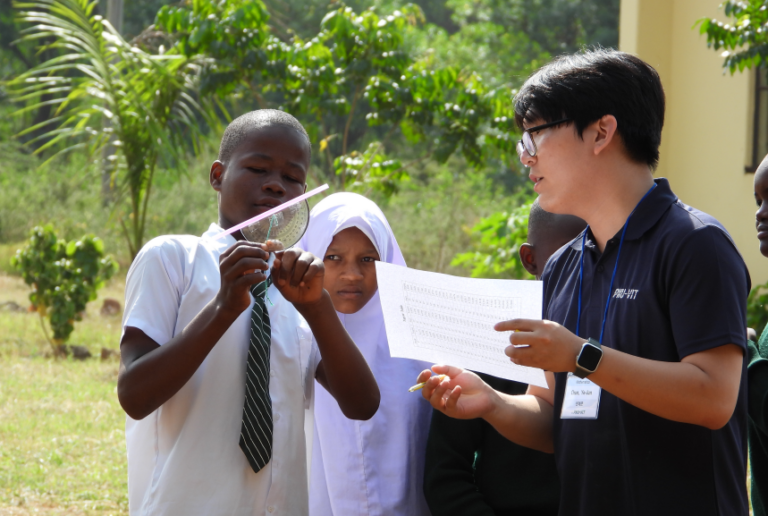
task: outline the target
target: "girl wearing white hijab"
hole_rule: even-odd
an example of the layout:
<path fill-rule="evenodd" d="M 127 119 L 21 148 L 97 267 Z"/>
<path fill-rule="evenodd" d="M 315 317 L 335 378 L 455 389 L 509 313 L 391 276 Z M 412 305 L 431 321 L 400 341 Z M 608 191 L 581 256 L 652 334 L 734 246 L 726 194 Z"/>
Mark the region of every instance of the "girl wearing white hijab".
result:
<path fill-rule="evenodd" d="M 350 193 L 337 193 L 329 196 L 317 204 L 311 212 L 309 227 L 299 247 L 324 259 L 326 270 L 324 286 L 331 296 L 340 319 L 369 364 L 381 391 L 381 401 L 377 413 L 368 421 L 349 420 L 341 412 L 333 397 L 317 383 L 315 392 L 314 431 L 310 480 L 310 516 L 404 515 L 409 516 L 430 515 L 422 491 L 425 448 L 431 413 L 430 406 L 419 397 L 408 392 L 418 374 L 430 366 L 421 362 L 390 357 L 375 276 L 375 259 L 405 267 L 405 261 L 386 218 L 376 204 L 362 196 Z"/>

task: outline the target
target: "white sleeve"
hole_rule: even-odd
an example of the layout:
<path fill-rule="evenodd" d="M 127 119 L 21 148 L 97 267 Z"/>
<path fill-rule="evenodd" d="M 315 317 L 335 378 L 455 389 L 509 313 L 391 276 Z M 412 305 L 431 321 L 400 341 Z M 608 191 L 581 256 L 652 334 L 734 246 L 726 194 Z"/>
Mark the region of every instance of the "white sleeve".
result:
<path fill-rule="evenodd" d="M 123 332 L 127 326 L 138 328 L 158 344 L 162 345 L 173 339 L 183 287 L 185 258 L 186 254 L 183 245 L 179 242 L 175 242 L 164 236 L 150 241 L 140 252 L 131 266 L 126 279 L 125 304 L 123 319 Z"/>
<path fill-rule="evenodd" d="M 301 358 L 301 365 L 302 369 L 301 373 L 303 386 L 304 396 L 305 408 L 309 408 L 313 395 L 313 390 L 316 370 L 320 355 L 318 350 L 316 341 L 306 321 L 299 315 L 296 328 L 299 343 Z"/>

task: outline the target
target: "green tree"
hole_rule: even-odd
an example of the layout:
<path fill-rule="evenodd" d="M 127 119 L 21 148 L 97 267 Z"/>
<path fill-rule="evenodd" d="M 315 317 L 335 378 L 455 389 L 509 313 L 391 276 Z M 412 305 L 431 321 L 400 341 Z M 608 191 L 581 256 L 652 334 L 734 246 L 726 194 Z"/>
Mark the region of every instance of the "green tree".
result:
<path fill-rule="evenodd" d="M 518 256 L 520 246 L 527 241 L 527 231 L 529 214 L 533 201 L 529 200 L 510 212 L 497 212 L 483 219 L 471 229 L 473 251 L 457 254 L 450 265 L 463 267 L 469 270 L 472 277 L 485 278 L 524 279 L 532 276 L 525 270 Z"/>
<path fill-rule="evenodd" d="M 484 76 L 517 87 L 534 71 L 558 54 L 574 52 L 585 46 L 617 47 L 618 40 L 619 0 L 449 0 L 448 5 L 454 9 L 454 19 L 461 29 L 451 36 L 437 35 L 446 42 L 436 46 L 436 53 L 442 61 L 457 66 L 478 68 Z M 457 254 L 451 265 L 464 267 L 474 277 L 530 278 L 519 261 L 517 250 L 527 237 L 527 224 L 530 201 L 520 189 L 520 203 L 509 202 L 510 207 L 517 207 L 493 214 L 483 219 L 469 231 L 472 238 L 470 251 Z M 516 162 L 510 169 L 521 170 L 516 154 L 511 159 Z M 517 179 L 523 181 L 523 174 L 518 174 Z"/>
<path fill-rule="evenodd" d="M 35 153 L 50 151 L 47 163 L 63 153 L 78 150 L 100 159 L 104 147 L 112 151 L 106 153 L 118 199 L 127 203 L 128 216 L 118 215 L 132 258 L 143 245 L 147 211 L 155 171 L 160 158 L 170 170 L 180 170 L 184 160 L 184 149 L 198 144 L 201 116 L 209 114 L 209 109 L 195 100 L 196 81 L 203 62 L 202 57 L 189 57 L 172 52 L 152 54 L 128 43 L 100 16 L 94 13 L 96 2 L 85 0 L 38 0 L 16 4 L 21 10 L 20 19 L 29 26 L 21 40 L 30 42 L 48 41 L 41 49 L 53 48 L 58 51 L 56 55 L 6 83 L 9 93 L 16 102 L 27 103 L 18 114 L 46 105 L 55 106 L 54 116 L 21 132 L 19 136 L 43 130 L 33 141 L 45 140 Z"/>
<path fill-rule="evenodd" d="M 733 1 L 729 0 L 723 3 L 724 14 L 729 20 L 725 23 L 716 19 L 703 18 L 697 21 L 701 34 L 706 34 L 708 47 L 716 51 L 723 51 L 721 55 L 724 59 L 723 67 L 730 69 L 731 74 L 763 65 L 768 57 L 768 2 L 761 0 Z"/>
<path fill-rule="evenodd" d="M 287 43 L 269 32 L 269 13 L 262 2 L 227 0 L 216 3 L 203 0 L 160 9 L 156 25 L 172 35 L 179 53 L 191 57 L 201 54 L 212 58 L 203 78 L 203 92 L 223 98 L 226 94 L 252 95 L 261 107 L 280 107 L 302 119 L 313 141 L 319 141 L 319 174 L 314 181 L 335 183 L 338 188 L 393 193 L 413 165 L 431 158 L 443 163 L 453 154 L 461 154 L 471 165 L 481 167 L 489 156 L 514 153 L 514 144 L 510 87 L 489 88 L 478 75 L 451 67 L 435 67 L 429 57 L 414 56 L 406 40 L 410 29 L 423 20 L 421 9 L 409 4 L 385 16 L 370 8 L 360 13 L 343 6 L 326 14 L 316 35 L 305 40 L 297 36 Z M 402 152 L 397 160 L 391 157 L 395 139 Z"/>
<path fill-rule="evenodd" d="M 448 4 L 454 11 L 454 19 L 461 27 L 477 23 L 492 23 L 502 27 L 508 33 L 523 33 L 534 42 L 544 51 L 552 55 L 575 52 L 584 46 L 597 45 L 616 47 L 618 43 L 619 0 L 448 0 Z M 496 50 L 501 53 L 505 51 L 503 47 Z"/>
<path fill-rule="evenodd" d="M 58 238 L 52 227 L 48 225 L 44 227 L 37 226 L 31 231 L 29 241 L 25 247 L 18 250 L 16 255 L 12 260 L 12 265 L 19 269 L 25 282 L 33 288 L 29 297 L 32 304 L 40 316 L 42 328 L 56 355 L 65 354 L 63 346 L 74 330 L 74 322 L 80 320 L 88 302 L 96 299 L 97 292 L 118 270 L 117 263 L 109 256 L 105 256 L 102 241 L 92 235 L 88 235 L 77 241 L 67 242 Z M 47 318 L 53 333 L 52 340 L 48 335 L 43 319 Z"/>

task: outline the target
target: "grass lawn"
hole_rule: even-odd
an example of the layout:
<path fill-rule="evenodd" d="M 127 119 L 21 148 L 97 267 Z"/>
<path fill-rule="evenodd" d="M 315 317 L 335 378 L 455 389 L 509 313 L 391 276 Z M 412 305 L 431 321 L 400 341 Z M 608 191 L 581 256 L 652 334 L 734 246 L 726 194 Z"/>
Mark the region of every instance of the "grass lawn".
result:
<path fill-rule="evenodd" d="M 103 362 L 99 358 L 101 347 L 117 349 L 120 332 L 120 316 L 105 317 L 98 314 L 104 297 L 112 297 L 122 302 L 124 285 L 119 281 L 113 281 L 100 294 L 99 299 L 89 304 L 84 320 L 77 324 L 69 343 L 87 346 L 95 357 L 83 362 L 49 357 L 49 346 L 41 330 L 39 318 L 35 313 L 0 311 L 0 514 L 9 516 L 33 514 L 68 515 L 127 515 L 127 477 L 124 435 L 124 414 L 117 401 L 116 390 L 118 363 L 115 359 Z M 28 288 L 18 278 L 0 275 L 0 304 L 10 300 L 27 307 Z"/>

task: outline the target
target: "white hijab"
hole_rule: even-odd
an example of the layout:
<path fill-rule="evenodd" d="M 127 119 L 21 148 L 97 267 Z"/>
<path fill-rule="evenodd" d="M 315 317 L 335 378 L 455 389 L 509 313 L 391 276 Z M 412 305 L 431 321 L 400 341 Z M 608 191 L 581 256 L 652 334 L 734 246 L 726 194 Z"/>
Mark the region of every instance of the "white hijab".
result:
<path fill-rule="evenodd" d="M 369 421 L 353 421 L 346 418 L 331 395 L 317 383 L 315 387 L 315 418 L 310 479 L 310 516 L 411 515 L 429 514 L 422 490 L 425 448 L 431 412 L 430 407 L 419 395 L 407 392 L 419 372 L 429 367 L 426 363 L 390 357 L 378 291 L 360 311 L 353 314 L 337 314 L 365 358 L 372 371 L 381 391 L 381 402 L 378 412 Z M 384 262 L 405 266 L 405 261 L 392 231 L 384 215 L 376 204 L 362 196 L 351 193 L 338 193 L 329 196 L 317 204 L 311 212 L 309 228 L 298 246 L 322 258 L 335 235 L 345 229 L 356 226 L 370 239 Z"/>

